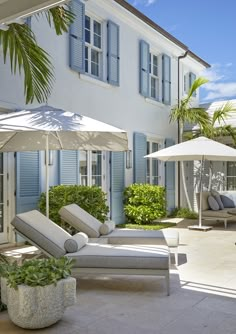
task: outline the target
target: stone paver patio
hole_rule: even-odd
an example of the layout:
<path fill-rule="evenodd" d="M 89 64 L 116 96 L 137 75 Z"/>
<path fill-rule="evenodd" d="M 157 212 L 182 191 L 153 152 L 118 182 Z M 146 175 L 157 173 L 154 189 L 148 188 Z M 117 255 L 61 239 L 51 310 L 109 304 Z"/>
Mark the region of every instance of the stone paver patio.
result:
<path fill-rule="evenodd" d="M 0 333 L 7 334 L 23 333 L 92 334 L 139 334 L 143 333 L 154 334 L 236 334 L 236 223 L 229 223 L 226 231 L 221 224 L 215 225 L 213 230 L 207 232 L 191 231 L 186 228 L 188 222 L 178 223 L 178 229 L 180 234 L 179 261 L 178 269 L 173 264 L 171 270 L 171 295 L 167 297 L 163 278 L 130 276 L 112 277 L 83 277 L 78 279 L 77 304 L 67 309 L 62 320 L 55 325 L 46 329 L 33 331 L 20 329 L 10 322 L 7 312 L 0 313 Z"/>

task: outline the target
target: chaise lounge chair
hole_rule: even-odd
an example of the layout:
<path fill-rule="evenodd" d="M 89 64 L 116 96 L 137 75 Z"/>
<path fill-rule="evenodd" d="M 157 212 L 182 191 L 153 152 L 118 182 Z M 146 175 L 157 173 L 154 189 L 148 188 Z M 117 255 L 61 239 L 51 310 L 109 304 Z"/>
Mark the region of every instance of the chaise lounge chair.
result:
<path fill-rule="evenodd" d="M 52 221 L 36 210 L 31 211 L 16 215 L 11 223 L 14 227 L 17 234 L 18 233 L 32 244 L 42 250 L 46 255 L 58 258 L 62 256 L 66 256 L 75 260 L 74 269 L 78 269 L 78 274 L 129 275 L 156 275 L 166 277 L 167 294 L 169 295 L 169 251 L 167 246 L 163 245 L 146 246 L 140 245 L 115 245 L 88 243 L 88 236 L 84 233 L 78 233 L 72 237 L 72 236 Z"/>
<path fill-rule="evenodd" d="M 171 229 L 164 229 L 159 231 L 137 230 L 121 229 L 115 228 L 114 224 L 109 222 L 104 225 L 98 220 L 86 211 L 76 204 L 71 204 L 61 208 L 59 211 L 59 214 L 62 220 L 68 223 L 78 231 L 86 233 L 92 241 L 95 237 L 96 242 L 100 242 L 106 240 L 108 244 L 117 244 L 121 245 L 123 244 L 127 245 L 133 244 L 156 245 L 166 245 L 174 251 L 175 255 L 175 262 L 178 266 L 178 254 L 179 234 L 177 230 Z"/>

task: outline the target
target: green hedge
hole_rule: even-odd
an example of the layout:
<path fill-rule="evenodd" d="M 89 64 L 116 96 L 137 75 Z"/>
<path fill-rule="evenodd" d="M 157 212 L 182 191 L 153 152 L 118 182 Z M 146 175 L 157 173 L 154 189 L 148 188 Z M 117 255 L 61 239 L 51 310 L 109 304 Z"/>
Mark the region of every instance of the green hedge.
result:
<path fill-rule="evenodd" d="M 51 187 L 49 191 L 49 218 L 59 225 L 61 225 L 61 221 L 58 212 L 62 206 L 74 203 L 77 204 L 100 221 L 103 222 L 107 219 L 107 213 L 110 211 L 106 203 L 106 194 L 102 191 L 100 187 L 95 186 L 89 187 L 90 186 L 70 185 L 60 185 Z M 45 193 L 42 193 L 39 202 L 39 208 L 41 212 L 45 214 L 46 210 L 46 197 Z"/>
<path fill-rule="evenodd" d="M 153 220 L 167 216 L 166 215 L 166 209 L 165 188 L 161 186 L 152 185 L 148 184 L 133 184 L 125 188 L 124 195 L 124 209 L 125 213 L 128 223 L 145 224 L 151 223 Z"/>

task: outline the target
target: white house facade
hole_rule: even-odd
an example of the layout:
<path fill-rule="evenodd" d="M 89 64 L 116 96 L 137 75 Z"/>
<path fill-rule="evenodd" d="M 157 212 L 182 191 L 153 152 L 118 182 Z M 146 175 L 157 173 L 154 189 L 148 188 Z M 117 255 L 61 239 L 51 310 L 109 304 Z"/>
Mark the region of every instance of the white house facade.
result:
<path fill-rule="evenodd" d="M 110 217 L 118 223 L 124 220 L 122 199 L 124 187 L 134 182 L 157 184 L 166 186 L 167 191 L 168 209 L 174 209 L 176 200 L 176 172 L 174 163 L 165 163 L 143 159 L 144 155 L 173 144 L 177 142 L 177 125 L 169 123 L 170 110 L 186 92 L 195 78 L 205 68 L 210 65 L 189 50 L 186 57 L 182 58 L 188 49 L 186 46 L 123 0 L 91 0 L 85 1 L 73 0 L 72 7 L 76 17 L 69 33 L 58 37 L 43 17 L 31 20 L 31 28 L 36 34 L 39 45 L 49 53 L 55 69 L 55 83 L 48 105 L 88 116 L 126 130 L 129 138 L 129 152 L 104 152 L 66 151 L 52 152 L 52 160 L 50 166 L 50 185 L 67 184 L 100 185 L 107 194 L 107 198 L 110 209 Z M 10 227 L 10 222 L 15 213 L 26 211 L 36 207 L 40 194 L 44 189 L 44 152 L 29 152 L 24 153 L 5 153 L 1 155 L 0 166 L 1 177 L 0 242 L 12 241 L 14 237 Z M 2 112 L 25 109 L 22 80 L 10 74 L 9 66 L 3 63 L 0 56 L 0 107 Z M 195 103 L 198 104 L 198 93 L 195 98 Z M 39 106 L 33 105 L 28 108 Z"/>

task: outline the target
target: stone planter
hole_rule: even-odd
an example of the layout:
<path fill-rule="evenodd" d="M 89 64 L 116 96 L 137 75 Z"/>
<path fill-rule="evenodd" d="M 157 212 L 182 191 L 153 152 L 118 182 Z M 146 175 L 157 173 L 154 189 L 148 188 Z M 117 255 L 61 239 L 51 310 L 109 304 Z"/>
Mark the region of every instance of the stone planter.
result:
<path fill-rule="evenodd" d="M 6 285 L 6 279 L 1 279 L 2 302 L 7 305 L 9 316 L 13 323 L 23 328 L 35 329 L 47 327 L 57 322 L 62 318 L 65 308 L 74 304 L 76 300 L 76 279 L 71 277 L 58 281 L 56 286 L 54 285 L 32 287 L 25 285 L 19 285 L 17 289 L 11 288 Z"/>

